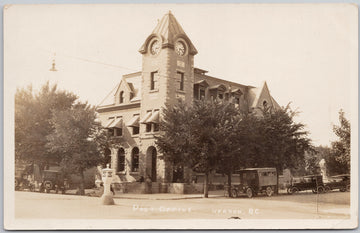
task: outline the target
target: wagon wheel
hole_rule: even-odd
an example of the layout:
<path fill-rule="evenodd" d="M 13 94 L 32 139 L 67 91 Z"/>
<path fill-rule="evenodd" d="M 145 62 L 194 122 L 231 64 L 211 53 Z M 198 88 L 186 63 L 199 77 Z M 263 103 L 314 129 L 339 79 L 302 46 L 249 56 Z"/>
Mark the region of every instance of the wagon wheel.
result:
<path fill-rule="evenodd" d="M 296 187 L 292 187 L 291 189 L 291 193 L 298 193 L 299 191 L 300 190 Z"/>
<path fill-rule="evenodd" d="M 266 194 L 268 197 L 272 196 L 273 192 L 272 188 L 269 186 L 266 188 Z"/>
<path fill-rule="evenodd" d="M 251 188 L 247 188 L 246 191 L 246 195 L 249 197 L 247 198 L 252 198 L 253 196 L 253 192 Z"/>
<path fill-rule="evenodd" d="M 231 192 L 231 196 L 234 198 L 238 197 L 238 193 L 236 189 L 232 189 Z"/>
<path fill-rule="evenodd" d="M 346 186 L 346 191 L 350 192 L 350 184 Z"/>
<path fill-rule="evenodd" d="M 331 190 L 331 188 L 329 186 L 325 186 L 325 193 L 332 191 Z"/>

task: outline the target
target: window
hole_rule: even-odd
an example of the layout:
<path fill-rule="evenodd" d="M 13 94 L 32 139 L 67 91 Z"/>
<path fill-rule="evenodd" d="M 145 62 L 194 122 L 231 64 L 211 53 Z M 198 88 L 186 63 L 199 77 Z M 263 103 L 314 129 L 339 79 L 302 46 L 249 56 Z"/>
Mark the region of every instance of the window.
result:
<path fill-rule="evenodd" d="M 115 132 L 114 136 L 122 136 L 122 128 L 115 128 L 115 131 L 114 134 Z"/>
<path fill-rule="evenodd" d="M 125 152 L 123 148 L 120 148 L 118 151 L 118 166 L 117 168 L 118 172 L 126 171 L 125 170 Z"/>
<path fill-rule="evenodd" d="M 115 133 L 114 128 L 108 128 L 108 135 L 111 136 L 115 136 L 114 133 Z"/>
<path fill-rule="evenodd" d="M 158 123 L 154 123 L 154 132 L 160 131 L 159 130 L 159 124 Z"/>
<path fill-rule="evenodd" d="M 139 149 L 136 147 L 134 147 L 132 151 L 131 164 L 132 164 L 131 169 L 132 172 L 137 172 L 139 169 Z"/>
<path fill-rule="evenodd" d="M 176 76 L 178 77 L 176 77 L 179 82 L 179 90 L 182 90 L 183 92 L 184 88 L 184 73 L 177 71 L 177 75 Z"/>
<path fill-rule="evenodd" d="M 266 108 L 267 108 L 268 103 L 267 102 L 265 99 L 263 102 L 263 107 Z"/>
<path fill-rule="evenodd" d="M 119 103 L 123 103 L 124 101 L 124 92 L 122 91 L 120 92 Z"/>
<path fill-rule="evenodd" d="M 235 104 L 238 104 L 239 106 L 240 102 L 240 98 L 236 96 L 235 99 Z"/>
<path fill-rule="evenodd" d="M 157 72 L 152 72 L 151 75 L 150 86 L 150 90 L 157 90 L 158 88 L 158 72 L 156 71 Z"/>
<path fill-rule="evenodd" d="M 152 129 L 151 125 L 152 124 L 146 124 L 146 132 L 151 132 L 151 127 Z"/>
<path fill-rule="evenodd" d="M 200 98 L 201 100 L 205 99 L 205 89 L 200 89 Z"/>
<path fill-rule="evenodd" d="M 223 94 L 221 93 L 219 93 L 218 97 L 220 98 L 218 99 L 223 99 Z"/>
<path fill-rule="evenodd" d="M 139 127 L 131 127 L 133 128 L 132 131 L 133 131 L 132 134 L 135 135 L 139 134 Z"/>

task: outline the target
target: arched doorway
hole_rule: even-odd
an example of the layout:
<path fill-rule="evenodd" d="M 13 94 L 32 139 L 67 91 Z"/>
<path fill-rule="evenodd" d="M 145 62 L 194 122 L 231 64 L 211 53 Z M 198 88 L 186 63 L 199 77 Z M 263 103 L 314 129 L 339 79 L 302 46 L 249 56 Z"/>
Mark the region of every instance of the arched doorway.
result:
<path fill-rule="evenodd" d="M 125 169 L 125 152 L 123 148 L 120 148 L 118 151 L 117 157 L 118 155 L 117 166 L 117 171 L 120 172 L 124 171 Z"/>
<path fill-rule="evenodd" d="M 151 171 L 149 172 L 151 177 L 152 182 L 156 182 L 157 178 L 157 152 L 155 147 L 152 146 L 147 149 L 147 155 Z"/>

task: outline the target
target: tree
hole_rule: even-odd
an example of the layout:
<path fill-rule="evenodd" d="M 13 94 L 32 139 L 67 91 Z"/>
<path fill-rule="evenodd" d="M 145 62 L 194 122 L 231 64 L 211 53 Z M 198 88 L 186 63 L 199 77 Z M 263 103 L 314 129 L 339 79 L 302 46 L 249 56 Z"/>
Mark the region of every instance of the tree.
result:
<path fill-rule="evenodd" d="M 327 172 L 326 176 L 327 175 L 330 176 L 342 174 L 347 173 L 349 173 L 349 170 L 347 164 L 341 163 L 337 160 L 337 157 L 334 151 L 331 147 L 325 146 L 319 146 L 315 148 L 315 149 L 317 153 L 317 161 L 319 161 L 324 158 Z"/>
<path fill-rule="evenodd" d="M 69 92 L 57 90 L 57 85 L 50 86 L 48 81 L 37 94 L 35 93 L 30 85 L 28 88 L 18 89 L 15 94 L 15 159 L 24 161 L 30 163 L 36 163 L 42 168 L 50 163 L 59 161 L 57 155 L 47 150 L 46 145 L 47 141 L 46 136 L 54 130 L 54 129 L 50 122 L 52 115 L 58 111 L 64 110 L 70 108 L 77 98 L 75 94 Z"/>
<path fill-rule="evenodd" d="M 81 195 L 85 194 L 84 189 L 84 171 L 89 168 L 96 166 L 101 162 L 101 155 L 102 151 L 99 145 L 103 144 L 104 136 L 105 133 L 102 129 L 100 124 L 95 121 L 96 117 L 95 108 L 90 106 L 86 103 L 76 103 L 69 109 L 56 112 L 52 117 L 51 122 L 50 122 L 54 129 L 47 137 L 47 147 L 50 152 L 59 154 L 61 160 L 60 165 L 62 169 L 66 174 L 70 174 L 74 173 L 80 175 L 81 179 L 80 187 L 80 193 Z"/>
<path fill-rule="evenodd" d="M 229 147 L 231 143 L 229 145 L 234 120 L 236 120 L 236 112 L 234 106 L 228 103 L 215 101 L 211 102 L 203 101 L 195 101 L 192 106 L 188 106 L 181 101 L 173 107 L 166 107 L 163 112 L 163 120 L 161 127 L 162 134 L 156 138 L 156 143 L 160 150 L 164 155 L 166 160 L 171 162 L 175 166 L 184 166 L 192 168 L 195 172 L 202 172 L 205 174 L 204 189 L 204 197 L 208 197 L 208 185 L 210 172 L 218 168 L 225 151 L 230 151 Z"/>
<path fill-rule="evenodd" d="M 350 121 L 345 118 L 345 114 L 341 109 L 339 112 L 339 116 L 340 126 L 333 125 L 333 129 L 334 133 L 338 136 L 339 140 L 332 142 L 331 147 L 332 145 L 332 150 L 334 154 L 336 161 L 338 161 L 340 165 L 346 166 L 348 172 L 349 170 L 350 172 L 350 148 L 351 136 L 351 132 Z"/>
<path fill-rule="evenodd" d="M 304 130 L 304 124 L 294 122 L 294 117 L 298 113 L 292 110 L 288 104 L 286 107 L 272 111 L 263 111 L 263 116 L 259 118 L 260 122 L 258 131 L 258 143 L 256 146 L 258 152 L 256 156 L 258 161 L 256 165 L 261 167 L 272 166 L 277 169 L 277 174 L 285 168 L 296 168 L 301 166 L 305 166 L 305 162 L 304 158 L 305 152 L 309 152 L 314 151 L 311 141 L 307 136 L 308 132 Z"/>

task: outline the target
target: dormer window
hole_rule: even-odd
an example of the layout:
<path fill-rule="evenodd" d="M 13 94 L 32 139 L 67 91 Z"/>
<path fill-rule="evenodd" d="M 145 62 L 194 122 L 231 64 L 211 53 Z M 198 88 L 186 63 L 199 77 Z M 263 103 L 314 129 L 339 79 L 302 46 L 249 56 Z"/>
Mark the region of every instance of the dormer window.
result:
<path fill-rule="evenodd" d="M 120 104 L 124 102 L 124 92 L 122 91 L 121 90 L 119 98 L 119 102 Z"/>
<path fill-rule="evenodd" d="M 196 82 L 194 85 L 194 98 L 200 100 L 205 99 L 206 88 L 209 86 L 205 80 L 203 80 Z"/>
<path fill-rule="evenodd" d="M 204 100 L 205 98 L 205 89 L 202 89 L 201 87 L 199 94 L 200 92 L 200 100 Z"/>

